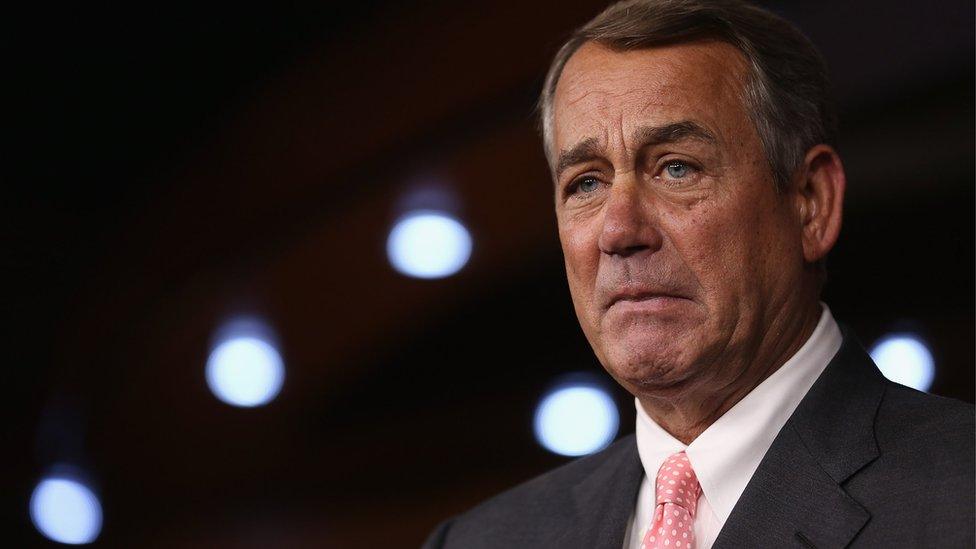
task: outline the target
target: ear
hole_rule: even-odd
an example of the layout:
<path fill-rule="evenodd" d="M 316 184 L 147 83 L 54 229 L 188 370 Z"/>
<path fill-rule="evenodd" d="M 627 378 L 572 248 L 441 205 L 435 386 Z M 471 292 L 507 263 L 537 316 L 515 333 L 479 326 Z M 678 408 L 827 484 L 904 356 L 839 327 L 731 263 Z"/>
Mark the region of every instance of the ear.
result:
<path fill-rule="evenodd" d="M 795 197 L 799 219 L 802 226 L 802 243 L 805 260 L 809 263 L 814 263 L 823 259 L 835 244 L 840 232 L 842 217 L 842 206 L 846 183 L 846 176 L 839 156 L 833 148 L 825 144 L 820 144 L 810 149 L 805 158 L 803 167 L 795 184 Z"/>

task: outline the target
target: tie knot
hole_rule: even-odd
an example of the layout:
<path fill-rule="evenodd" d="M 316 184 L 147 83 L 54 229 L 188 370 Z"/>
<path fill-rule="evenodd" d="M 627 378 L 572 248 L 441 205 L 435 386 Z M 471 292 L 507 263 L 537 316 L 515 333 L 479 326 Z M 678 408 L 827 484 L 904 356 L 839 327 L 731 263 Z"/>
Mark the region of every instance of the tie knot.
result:
<path fill-rule="evenodd" d="M 669 503 L 685 508 L 693 518 L 696 512 L 697 502 L 701 492 L 701 485 L 684 451 L 671 456 L 664 462 L 659 470 L 656 482 L 656 505 Z"/>

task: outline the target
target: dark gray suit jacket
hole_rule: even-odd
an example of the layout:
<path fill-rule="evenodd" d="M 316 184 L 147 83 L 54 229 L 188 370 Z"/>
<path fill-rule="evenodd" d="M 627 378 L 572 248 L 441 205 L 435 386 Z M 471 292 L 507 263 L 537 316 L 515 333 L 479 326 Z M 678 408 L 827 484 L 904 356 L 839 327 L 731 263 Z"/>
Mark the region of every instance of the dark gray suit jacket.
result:
<path fill-rule="evenodd" d="M 848 331 L 841 348 L 777 436 L 719 534 L 713 548 L 974 547 L 974 508 L 976 501 L 973 406 L 961 402 L 929 395 L 887 381 Z M 470 549 L 489 548 L 598 548 L 621 549 L 643 474 L 634 436 L 630 434 L 599 453 L 572 462 L 502 494 L 461 515 L 441 524 L 425 543 L 424 548 Z"/>

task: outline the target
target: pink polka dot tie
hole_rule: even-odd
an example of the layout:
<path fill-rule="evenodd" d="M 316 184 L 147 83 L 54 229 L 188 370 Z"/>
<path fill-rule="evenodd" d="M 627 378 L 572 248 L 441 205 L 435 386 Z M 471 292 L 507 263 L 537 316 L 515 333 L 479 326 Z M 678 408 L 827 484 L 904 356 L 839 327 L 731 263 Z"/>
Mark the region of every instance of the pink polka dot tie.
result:
<path fill-rule="evenodd" d="M 698 479 L 685 453 L 681 452 L 669 457 L 660 468 L 656 480 L 656 503 L 654 519 L 642 542 L 641 549 L 693 549 L 695 545 L 693 531 L 693 523 L 701 490 Z"/>

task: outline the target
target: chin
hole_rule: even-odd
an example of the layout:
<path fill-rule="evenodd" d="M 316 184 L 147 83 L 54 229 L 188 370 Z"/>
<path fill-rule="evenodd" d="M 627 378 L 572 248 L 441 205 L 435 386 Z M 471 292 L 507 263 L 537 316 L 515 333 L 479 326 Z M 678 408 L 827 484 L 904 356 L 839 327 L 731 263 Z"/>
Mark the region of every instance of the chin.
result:
<path fill-rule="evenodd" d="M 610 346 L 611 351 L 605 354 L 604 367 L 616 380 L 630 392 L 636 395 L 640 393 L 666 393 L 680 390 L 686 386 L 694 374 L 693 362 L 687 355 L 687 348 L 674 340 L 653 340 L 645 337 L 641 342 L 619 342 Z"/>

